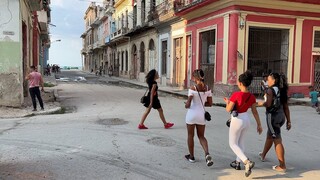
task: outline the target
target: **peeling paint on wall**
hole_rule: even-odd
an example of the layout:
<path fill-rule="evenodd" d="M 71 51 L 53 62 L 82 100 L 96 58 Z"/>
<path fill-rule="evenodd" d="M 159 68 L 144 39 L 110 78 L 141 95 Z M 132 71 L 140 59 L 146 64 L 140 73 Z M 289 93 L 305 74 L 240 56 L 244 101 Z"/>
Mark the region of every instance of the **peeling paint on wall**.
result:
<path fill-rule="evenodd" d="M 19 74 L 17 73 L 10 73 L 8 74 L 0 74 L 0 105 L 6 106 L 10 106 L 17 107 L 21 106 L 23 99 L 21 91 L 21 83 L 19 79 Z"/>

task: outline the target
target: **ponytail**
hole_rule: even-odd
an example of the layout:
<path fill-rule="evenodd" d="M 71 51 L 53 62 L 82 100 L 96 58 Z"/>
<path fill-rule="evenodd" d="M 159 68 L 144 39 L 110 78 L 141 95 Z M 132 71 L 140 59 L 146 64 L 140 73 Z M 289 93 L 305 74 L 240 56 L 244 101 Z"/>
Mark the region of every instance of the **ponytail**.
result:
<path fill-rule="evenodd" d="M 288 101 L 288 88 L 289 88 L 288 86 L 287 79 L 284 74 L 280 74 L 279 81 L 280 97 L 281 102 L 283 103 L 287 103 Z"/>

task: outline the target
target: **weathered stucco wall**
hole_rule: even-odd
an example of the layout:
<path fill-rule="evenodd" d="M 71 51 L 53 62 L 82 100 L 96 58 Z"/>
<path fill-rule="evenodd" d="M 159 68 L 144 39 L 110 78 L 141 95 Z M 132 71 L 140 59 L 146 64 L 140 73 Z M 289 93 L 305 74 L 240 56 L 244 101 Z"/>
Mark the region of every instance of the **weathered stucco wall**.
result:
<path fill-rule="evenodd" d="M 22 61 L 21 30 L 20 16 L 19 9 L 19 0 L 12 0 L 10 1 L 0 0 L 3 5 L 4 6 L 0 6 L 0 64 L 0 106 L 8 106 L 19 107 L 23 102 L 23 86 L 22 65 Z"/>

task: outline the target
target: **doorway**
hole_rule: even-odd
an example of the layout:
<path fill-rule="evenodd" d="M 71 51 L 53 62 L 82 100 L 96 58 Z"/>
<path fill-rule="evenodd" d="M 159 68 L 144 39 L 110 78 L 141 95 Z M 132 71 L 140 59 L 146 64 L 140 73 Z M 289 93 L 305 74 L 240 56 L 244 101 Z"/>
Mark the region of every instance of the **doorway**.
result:
<path fill-rule="evenodd" d="M 314 56 L 314 88 L 316 91 L 320 91 L 320 56 Z"/>
<path fill-rule="evenodd" d="M 132 57 L 131 64 L 132 66 L 130 76 L 131 79 L 137 79 L 137 50 L 136 45 L 133 45 L 132 50 Z"/>
<path fill-rule="evenodd" d="M 261 94 L 260 81 L 261 83 L 263 74 L 268 74 L 272 72 L 282 73 L 286 75 L 288 67 L 289 45 L 289 29 L 280 29 L 261 27 L 250 27 L 249 30 L 248 55 L 248 69 L 253 73 L 254 77 L 251 87 L 251 92 L 255 94 Z"/>
<path fill-rule="evenodd" d="M 175 39 L 174 40 L 174 47 L 173 70 L 173 85 L 178 87 L 181 86 L 182 86 L 181 77 L 182 79 L 181 75 L 182 67 L 181 69 L 182 59 L 182 38 L 177 38 Z"/>

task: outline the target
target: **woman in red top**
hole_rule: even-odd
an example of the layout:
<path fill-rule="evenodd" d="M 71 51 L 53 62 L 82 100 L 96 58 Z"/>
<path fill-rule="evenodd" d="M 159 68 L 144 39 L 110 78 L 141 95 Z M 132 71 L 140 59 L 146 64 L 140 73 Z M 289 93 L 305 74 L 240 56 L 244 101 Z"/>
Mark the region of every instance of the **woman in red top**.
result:
<path fill-rule="evenodd" d="M 251 108 L 252 112 L 257 123 L 257 131 L 260 135 L 262 133 L 262 129 L 261 124 L 258 113 L 256 109 L 256 101 L 255 96 L 248 91 L 248 87 L 252 83 L 253 75 L 248 71 L 240 75 L 238 79 L 238 87 L 240 91 L 233 93 L 229 100 L 228 98 L 223 98 L 226 103 L 226 112 L 232 112 L 229 133 L 229 145 L 233 151 L 237 156 L 236 160 L 229 165 L 237 170 L 241 170 L 240 161 L 242 161 L 245 165 L 245 176 L 247 177 L 251 174 L 251 170 L 254 166 L 255 163 L 252 161 L 250 161 L 244 153 L 244 134 L 248 131 L 250 124 L 250 120 L 247 112 L 248 108 Z"/>

